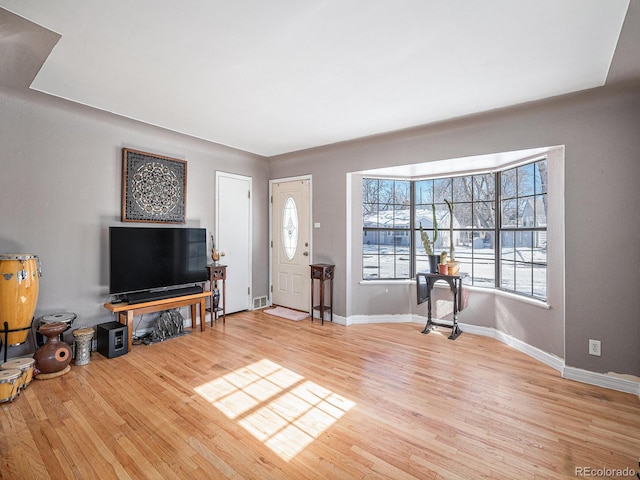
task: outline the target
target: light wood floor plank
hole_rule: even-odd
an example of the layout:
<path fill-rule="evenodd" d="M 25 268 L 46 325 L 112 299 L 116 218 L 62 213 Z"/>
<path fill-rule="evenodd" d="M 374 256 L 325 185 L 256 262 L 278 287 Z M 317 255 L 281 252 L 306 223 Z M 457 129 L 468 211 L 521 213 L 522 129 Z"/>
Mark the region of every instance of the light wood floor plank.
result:
<path fill-rule="evenodd" d="M 493 339 L 466 334 L 453 341 L 447 340 L 448 330 L 422 336 L 420 324 L 335 325 L 283 320 L 257 311 L 227 315 L 227 322 L 152 346 L 135 346 L 129 354 L 109 360 L 94 352 L 89 363 L 55 379 L 33 381 L 14 402 L 0 404 L 0 479 L 150 479 L 155 478 L 198 479 L 379 479 L 575 478 L 575 469 L 581 467 L 637 470 L 640 453 L 640 399 L 636 396 L 562 379 L 555 370 Z"/>

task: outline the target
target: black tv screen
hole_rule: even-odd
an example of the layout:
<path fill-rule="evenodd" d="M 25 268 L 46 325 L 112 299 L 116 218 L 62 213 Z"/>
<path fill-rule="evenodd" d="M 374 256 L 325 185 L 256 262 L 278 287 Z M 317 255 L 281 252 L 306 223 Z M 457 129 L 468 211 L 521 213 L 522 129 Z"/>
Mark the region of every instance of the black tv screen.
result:
<path fill-rule="evenodd" d="M 208 280 L 207 263 L 206 228 L 171 228 L 159 227 L 155 228 L 137 227 L 110 227 L 109 231 L 110 269 L 109 294 L 117 294 L 165 288 L 204 282 Z"/>

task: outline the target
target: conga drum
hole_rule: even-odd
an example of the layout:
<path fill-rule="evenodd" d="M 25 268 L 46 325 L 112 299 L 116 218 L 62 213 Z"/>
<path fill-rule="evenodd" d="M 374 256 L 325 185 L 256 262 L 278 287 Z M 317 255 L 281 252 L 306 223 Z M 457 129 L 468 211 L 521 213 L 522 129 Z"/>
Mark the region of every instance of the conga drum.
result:
<path fill-rule="evenodd" d="M 21 381 L 20 379 L 19 389 L 23 389 L 27 387 L 32 380 L 34 371 L 35 361 L 33 358 L 15 358 L 4 363 L 0 366 L 0 370 L 18 370 L 22 372 Z"/>
<path fill-rule="evenodd" d="M 19 345 L 26 341 L 28 332 L 31 325 L 37 302 L 41 271 L 38 256 L 29 254 L 0 254 L 0 331 L 4 330 L 4 323 L 8 322 L 8 330 L 22 330 L 8 333 L 7 345 Z"/>
<path fill-rule="evenodd" d="M 22 371 L 15 369 L 10 370 L 0 370 L 0 403 L 2 402 L 13 401 L 19 390 L 20 383 L 22 376 Z"/>

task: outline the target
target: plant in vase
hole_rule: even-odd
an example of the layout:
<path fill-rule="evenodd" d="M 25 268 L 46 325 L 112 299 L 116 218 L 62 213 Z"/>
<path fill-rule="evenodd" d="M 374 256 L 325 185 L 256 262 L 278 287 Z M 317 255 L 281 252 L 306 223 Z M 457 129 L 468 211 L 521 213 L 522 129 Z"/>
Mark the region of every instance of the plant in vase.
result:
<path fill-rule="evenodd" d="M 434 230 L 434 236 L 433 241 L 430 240 L 428 235 L 423 229 L 421 222 L 420 221 L 419 227 L 421 239 L 424 248 L 429 260 L 430 272 L 433 273 L 438 273 L 438 256 L 434 255 L 432 246 L 435 246 L 438 236 L 438 230 L 436 214 L 436 209 L 434 204 L 432 204 L 432 214 Z"/>
<path fill-rule="evenodd" d="M 460 262 L 455 260 L 455 251 L 453 231 L 453 204 L 445 199 L 445 203 L 446 203 L 449 210 L 450 224 L 449 230 L 450 250 L 449 252 L 450 260 L 447 262 L 448 266 L 449 275 L 458 275 L 460 266 Z"/>
<path fill-rule="evenodd" d="M 448 275 L 447 253 L 446 251 L 442 251 L 440 255 L 440 262 L 438 266 L 438 272 L 443 275 Z"/>

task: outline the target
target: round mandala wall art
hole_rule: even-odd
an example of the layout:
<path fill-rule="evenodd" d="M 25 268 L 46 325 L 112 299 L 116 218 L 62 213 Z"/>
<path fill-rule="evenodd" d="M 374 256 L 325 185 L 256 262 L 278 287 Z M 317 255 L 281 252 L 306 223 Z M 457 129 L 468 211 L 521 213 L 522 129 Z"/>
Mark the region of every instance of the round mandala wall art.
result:
<path fill-rule="evenodd" d="M 186 176 L 186 161 L 164 157 L 123 148 L 123 196 L 122 221 L 173 223 L 185 223 Z"/>

